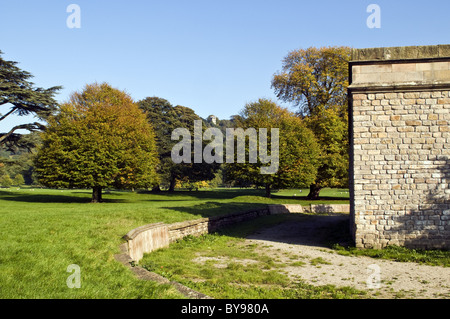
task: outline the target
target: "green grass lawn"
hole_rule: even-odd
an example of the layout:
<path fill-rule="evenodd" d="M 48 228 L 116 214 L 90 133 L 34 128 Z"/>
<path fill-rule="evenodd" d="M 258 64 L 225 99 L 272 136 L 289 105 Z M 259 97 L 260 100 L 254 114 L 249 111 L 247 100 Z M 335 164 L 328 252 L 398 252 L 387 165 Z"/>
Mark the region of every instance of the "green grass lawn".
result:
<path fill-rule="evenodd" d="M 114 259 L 114 255 L 119 252 L 118 247 L 123 241 L 122 236 L 132 229 L 149 223 L 160 222 L 170 223 L 229 213 L 256 207 L 271 203 L 298 203 L 306 205 L 312 203 L 303 199 L 309 191 L 294 190 L 274 192 L 271 199 L 263 197 L 264 191 L 251 189 L 222 189 L 193 192 L 182 192 L 154 194 L 112 191 L 104 194 L 105 204 L 90 204 L 91 191 L 87 190 L 55 190 L 24 188 L 0 189 L 0 298 L 178 298 L 182 297 L 171 287 L 136 279 L 133 274 Z M 73 264 L 79 265 L 81 273 L 81 288 L 68 288 L 66 281 L 71 274 L 67 271 L 67 267 Z M 348 196 L 338 190 L 324 190 L 327 198 L 315 203 L 348 203 Z"/>

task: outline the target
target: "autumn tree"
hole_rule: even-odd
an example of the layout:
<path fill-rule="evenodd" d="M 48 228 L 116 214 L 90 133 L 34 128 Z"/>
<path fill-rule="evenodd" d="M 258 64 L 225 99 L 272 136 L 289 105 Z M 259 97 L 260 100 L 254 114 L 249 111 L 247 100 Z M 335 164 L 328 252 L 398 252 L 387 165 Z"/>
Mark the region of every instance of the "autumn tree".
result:
<path fill-rule="evenodd" d="M 312 129 L 321 147 L 321 156 L 319 161 L 317 178 L 310 186 L 310 192 L 308 196 L 311 199 L 318 199 L 321 189 L 325 187 L 348 187 L 348 123 L 347 100 L 348 74 L 348 64 L 351 50 L 347 47 L 332 47 L 314 48 L 302 49 L 290 52 L 284 59 L 282 70 L 273 76 L 272 85 L 278 98 L 286 102 L 290 102 L 298 107 L 298 115 L 303 118 L 308 127 Z"/>
<path fill-rule="evenodd" d="M 39 149 L 35 159 L 36 171 L 39 177 L 39 181 L 43 186 L 69 188 L 93 188 L 92 202 L 102 202 L 102 189 L 109 187 L 121 189 L 144 188 L 151 187 L 157 183 L 156 167 L 158 163 L 154 130 L 142 111 L 129 95 L 104 83 L 87 85 L 82 92 L 77 92 L 73 94 L 68 102 L 61 105 L 57 114 L 48 118 L 48 126 L 42 137 L 42 145 Z"/>
<path fill-rule="evenodd" d="M 34 87 L 34 83 L 30 82 L 32 76 L 29 72 L 22 70 L 17 66 L 17 62 L 4 60 L 0 55 L 0 104 L 1 110 L 0 119 L 0 123 L 10 116 L 15 115 L 21 116 L 34 115 L 39 120 L 44 120 L 56 110 L 57 104 L 53 97 L 61 87 L 57 86 L 46 89 L 37 87 Z M 11 148 L 15 146 L 20 146 L 30 148 L 35 145 L 29 144 L 29 140 L 21 139 L 21 134 L 16 132 L 20 130 L 37 131 L 43 130 L 44 126 L 40 121 L 27 124 L 20 124 L 13 127 L 6 132 L 0 132 L 0 144 Z"/>
<path fill-rule="evenodd" d="M 291 112 L 279 106 L 273 101 L 265 99 L 259 99 L 258 101 L 247 104 L 241 112 L 237 125 L 244 129 L 254 128 L 261 133 L 260 129 L 267 129 L 267 150 L 272 156 L 275 149 L 270 129 L 278 129 L 279 134 L 278 147 L 278 167 L 275 172 L 268 174 L 261 174 L 261 168 L 268 165 L 261 162 L 261 152 L 256 163 L 250 163 L 250 142 L 246 144 L 246 163 L 226 163 L 225 168 L 227 179 L 232 179 L 242 184 L 264 186 L 267 198 L 271 196 L 271 190 L 275 188 L 285 188 L 304 187 L 309 185 L 315 180 L 317 172 L 317 162 L 319 154 L 319 148 L 313 133 L 306 126 L 301 119 Z M 258 151 L 262 141 L 258 137 Z"/>

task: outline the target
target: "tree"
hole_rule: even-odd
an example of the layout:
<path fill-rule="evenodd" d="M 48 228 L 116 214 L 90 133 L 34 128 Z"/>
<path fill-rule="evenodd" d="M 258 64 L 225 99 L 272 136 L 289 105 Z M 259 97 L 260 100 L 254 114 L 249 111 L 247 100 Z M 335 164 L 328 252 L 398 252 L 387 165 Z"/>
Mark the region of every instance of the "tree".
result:
<path fill-rule="evenodd" d="M 178 105 L 173 107 L 169 101 L 158 97 L 148 97 L 138 102 L 139 106 L 146 114 L 149 121 L 154 127 L 156 132 L 159 158 L 161 164 L 157 170 L 162 180 L 167 182 L 169 186 L 169 191 L 174 191 L 177 180 L 182 180 L 186 178 L 191 182 L 206 181 L 213 179 L 215 177 L 215 173 L 219 166 L 218 164 L 196 163 L 183 163 L 177 164 L 172 161 L 171 154 L 172 148 L 178 142 L 171 140 L 171 133 L 177 128 L 187 128 L 193 134 L 195 120 L 202 120 L 191 108 Z"/>
<path fill-rule="evenodd" d="M 314 114 L 304 118 L 306 125 L 312 129 L 321 148 L 321 155 L 318 168 L 318 174 L 316 180 L 310 187 L 309 199 L 318 199 L 320 194 L 320 190 L 326 187 L 348 187 L 349 152 L 348 125 L 347 106 L 331 106 L 327 108 L 318 108 Z"/>
<path fill-rule="evenodd" d="M 0 185 L 4 187 L 11 187 L 9 186 L 13 185 L 13 181 L 10 177 L 9 175 L 2 175 L 4 176 L 0 177 Z"/>
<path fill-rule="evenodd" d="M 33 76 L 28 72 L 22 70 L 16 66 L 18 62 L 7 61 L 0 57 L 0 106 L 9 106 L 9 109 L 4 114 L 0 114 L 0 122 L 12 115 L 24 116 L 32 114 L 36 116 L 39 120 L 44 120 L 56 110 L 57 104 L 53 97 L 61 87 L 57 86 L 46 89 L 40 88 L 35 88 L 33 83 L 28 80 Z M 30 131 L 39 131 L 43 129 L 44 125 L 38 122 L 16 125 L 7 132 L 0 133 L 0 145 L 4 144 L 9 147 L 18 146 L 24 146 L 30 148 L 33 144 L 26 144 L 27 141 L 21 140 L 21 135 L 15 132 L 22 129 Z"/>
<path fill-rule="evenodd" d="M 348 185 L 348 123 L 347 100 L 348 74 L 348 65 L 351 49 L 347 47 L 326 47 L 324 48 L 314 48 L 292 51 L 284 58 L 282 71 L 274 75 L 272 85 L 278 98 L 286 102 L 290 102 L 299 107 L 298 115 L 303 118 L 308 127 L 313 130 L 322 150 L 318 168 L 317 178 L 310 186 L 310 192 L 308 196 L 311 199 L 318 199 L 320 191 L 323 187 L 344 187 Z"/>
<path fill-rule="evenodd" d="M 272 174 L 261 174 L 261 167 L 268 165 L 261 162 L 261 153 L 257 163 L 227 163 L 225 170 L 228 179 L 233 178 L 238 184 L 245 185 L 252 184 L 265 187 L 267 197 L 271 197 L 271 190 L 274 188 L 283 188 L 304 187 L 311 184 L 315 180 L 317 172 L 317 163 L 319 155 L 319 148 L 313 133 L 306 126 L 301 119 L 286 109 L 279 106 L 272 101 L 265 99 L 259 99 L 258 101 L 247 104 L 242 111 L 238 125 L 245 129 L 253 128 L 257 130 L 266 128 L 269 132 L 273 129 L 279 129 L 279 157 L 278 170 Z M 268 134 L 267 149 L 273 154 L 273 142 L 271 139 L 271 134 Z M 249 155 L 249 144 L 247 144 L 247 155 Z M 258 138 L 258 149 L 261 144 Z"/>
<path fill-rule="evenodd" d="M 272 86 L 275 90 L 277 97 L 286 102 L 290 102 L 299 107 L 300 114 L 307 115 L 314 113 L 318 106 L 347 105 L 348 71 L 348 62 L 350 59 L 351 49 L 347 47 L 330 47 L 316 48 L 312 47 L 305 50 L 303 49 L 292 51 L 283 59 L 283 64 L 282 71 L 274 75 L 272 82 Z"/>
<path fill-rule="evenodd" d="M 8 173 L 6 172 L 4 164 L 0 162 L 0 186 L 5 187 L 9 187 L 11 186 L 13 182 Z"/>
<path fill-rule="evenodd" d="M 35 147 L 40 144 L 39 132 L 33 132 L 29 134 L 23 134 L 20 139 L 20 145 L 11 145 L 8 147 L 4 144 L 0 146 L 0 162 L 5 165 L 4 171 L 10 176 L 22 175 L 24 179 L 25 184 L 29 185 L 33 184 L 34 180 L 33 172 L 34 172 L 33 156 L 34 156 Z M 27 147 L 18 147 L 25 145 Z"/>
<path fill-rule="evenodd" d="M 68 102 L 61 105 L 58 114 L 49 118 L 47 128 L 42 137 L 42 145 L 39 149 L 35 159 L 36 171 L 39 177 L 39 182 L 45 186 L 69 188 L 76 187 L 93 189 L 92 202 L 102 202 L 102 188 L 112 187 L 120 189 L 145 188 L 151 187 L 158 182 L 156 171 L 156 167 L 158 163 L 155 136 L 152 126 L 148 122 L 145 115 L 126 93 L 113 88 L 108 83 L 87 85 L 82 92 L 74 93 Z"/>
<path fill-rule="evenodd" d="M 14 183 L 12 185 L 16 186 L 20 186 L 25 184 L 25 182 L 24 178 L 21 174 L 17 174 L 14 178 L 12 182 Z"/>

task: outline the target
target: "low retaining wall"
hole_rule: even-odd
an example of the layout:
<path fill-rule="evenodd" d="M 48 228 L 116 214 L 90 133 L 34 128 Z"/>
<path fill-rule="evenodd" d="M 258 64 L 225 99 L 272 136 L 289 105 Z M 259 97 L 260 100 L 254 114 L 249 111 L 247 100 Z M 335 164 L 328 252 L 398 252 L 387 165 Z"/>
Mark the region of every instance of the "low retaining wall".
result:
<path fill-rule="evenodd" d="M 145 254 L 161 248 L 169 246 L 170 243 L 189 235 L 197 236 L 213 232 L 230 225 L 262 216 L 278 214 L 311 212 L 314 213 L 324 213 L 349 212 L 349 205 L 322 205 L 315 205 L 305 206 L 293 204 L 286 204 L 282 205 L 269 205 L 264 208 L 224 215 L 185 221 L 172 224 L 157 223 L 142 226 L 132 230 L 123 237 L 126 241 L 126 245 L 128 254 L 133 261 L 138 262 Z"/>
<path fill-rule="evenodd" d="M 349 205 L 316 205 L 304 206 L 292 204 L 288 205 L 269 205 L 264 208 L 220 216 L 187 221 L 171 224 L 157 223 L 145 225 L 132 230 L 122 237 L 127 241 L 120 245 L 120 254 L 115 255 L 115 259 L 131 270 L 139 278 L 143 280 L 149 280 L 164 284 L 171 284 L 181 293 L 188 298 L 193 299 L 212 299 L 212 298 L 180 284 L 174 281 L 170 281 L 162 276 L 135 265 L 145 254 L 164 247 L 177 240 L 189 235 L 197 236 L 216 231 L 221 228 L 240 222 L 256 218 L 260 216 L 290 213 L 317 212 L 320 213 L 343 212 L 349 212 Z"/>
<path fill-rule="evenodd" d="M 284 204 L 282 205 L 269 205 L 270 214 L 291 213 L 350 213 L 350 204 L 313 204 L 306 206 L 295 204 Z"/>
<path fill-rule="evenodd" d="M 324 204 L 321 204 L 317 205 L 310 205 L 311 209 L 310 212 L 315 213 L 349 213 L 350 211 L 350 205 L 348 204 L 334 204 L 330 205 Z"/>
<path fill-rule="evenodd" d="M 185 221 L 167 225 L 163 223 L 159 223 L 142 226 L 132 230 L 123 237 L 127 242 L 127 246 L 129 255 L 133 261 L 138 261 L 142 258 L 144 254 L 167 246 L 171 243 L 186 236 L 190 235 L 197 236 L 215 231 L 226 226 L 261 216 L 270 214 L 269 208 L 264 208 L 220 216 Z"/>
<path fill-rule="evenodd" d="M 127 249 L 129 254 L 133 261 L 138 261 L 142 258 L 144 254 L 167 246 L 170 242 L 169 232 L 168 229 L 168 225 L 161 223 L 156 223 L 142 226 L 132 230 L 123 237 L 127 242 Z"/>

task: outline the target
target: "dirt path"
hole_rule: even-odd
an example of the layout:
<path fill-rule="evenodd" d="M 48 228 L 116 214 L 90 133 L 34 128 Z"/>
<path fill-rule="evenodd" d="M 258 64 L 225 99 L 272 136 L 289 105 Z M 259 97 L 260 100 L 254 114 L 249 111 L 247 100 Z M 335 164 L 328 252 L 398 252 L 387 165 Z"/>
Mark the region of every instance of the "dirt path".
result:
<path fill-rule="evenodd" d="M 302 263 L 297 266 L 287 266 L 282 269 L 294 280 L 300 278 L 308 283 L 315 285 L 322 285 L 331 284 L 337 286 L 348 286 L 367 291 L 369 295 L 378 298 L 450 298 L 450 268 L 421 265 L 414 263 L 403 263 L 365 257 L 343 256 L 326 247 L 324 243 L 336 227 L 347 227 L 348 216 L 342 215 L 319 216 L 306 220 L 293 219 L 287 222 L 260 231 L 246 238 L 246 244 L 257 244 L 264 254 L 271 255 L 281 262 L 292 263 L 293 257 Z M 339 240 L 338 234 L 335 239 Z"/>

